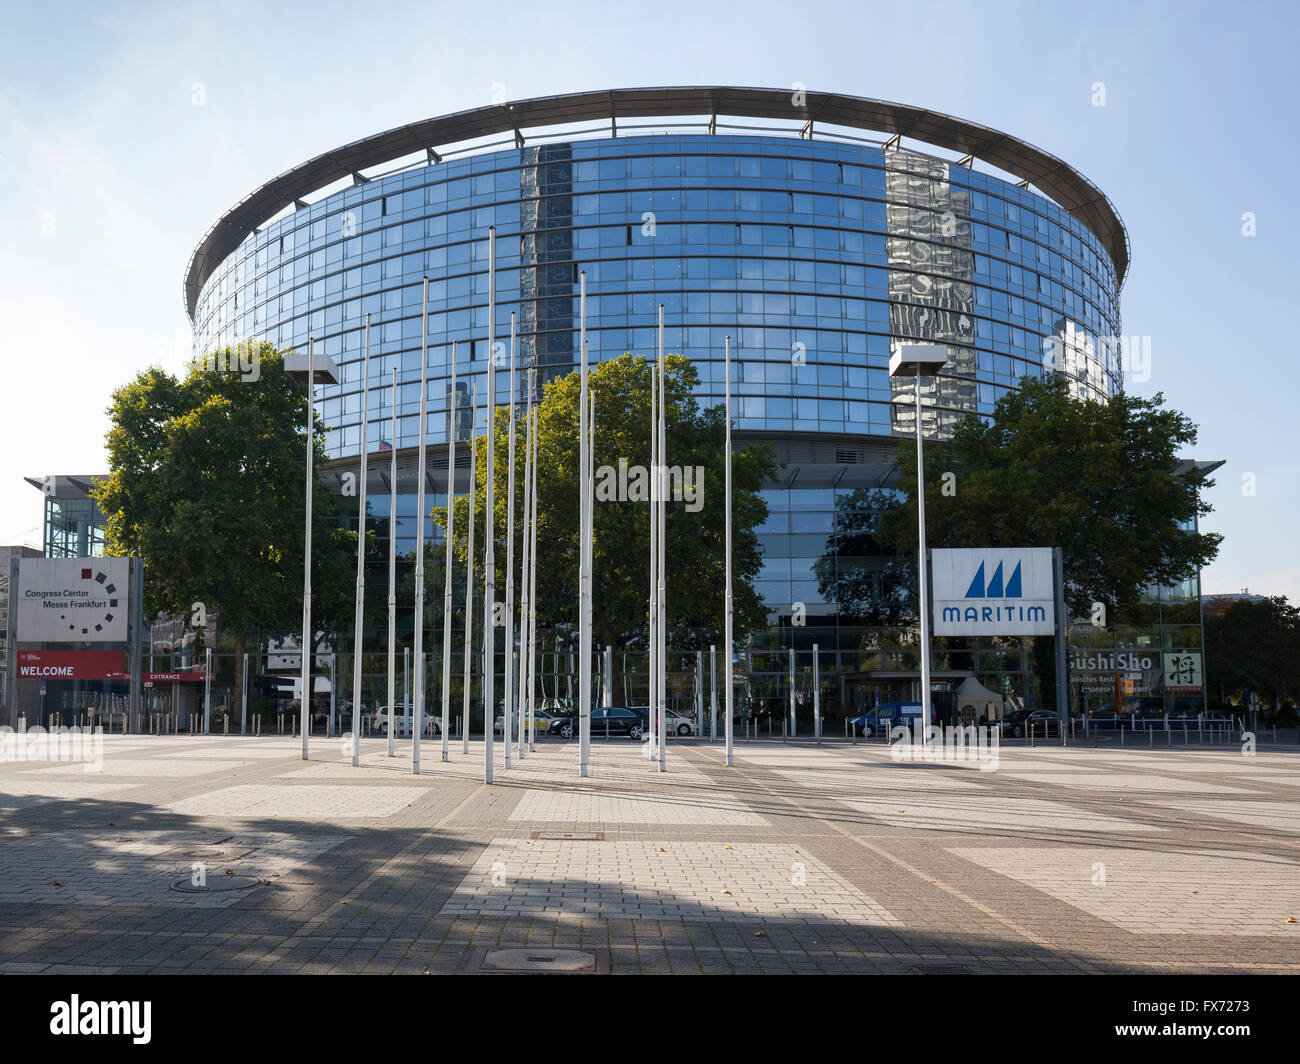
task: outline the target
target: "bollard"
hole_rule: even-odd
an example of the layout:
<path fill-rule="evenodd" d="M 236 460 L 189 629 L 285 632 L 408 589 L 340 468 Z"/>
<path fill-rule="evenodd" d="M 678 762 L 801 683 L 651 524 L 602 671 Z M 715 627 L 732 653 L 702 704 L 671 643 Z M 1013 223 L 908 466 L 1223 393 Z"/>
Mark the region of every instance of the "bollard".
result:
<path fill-rule="evenodd" d="M 782 743 L 785 743 L 787 740 L 787 730 L 788 722 L 783 719 L 782 726 Z"/>
<path fill-rule="evenodd" d="M 1173 734 L 1172 730 L 1167 731 L 1168 740 L 1168 744 L 1171 749 L 1173 745 Z"/>
<path fill-rule="evenodd" d="M 1034 740 L 1035 738 L 1035 729 L 1034 725 L 1031 721 L 1029 724 L 1029 734 L 1031 749 L 1035 744 Z"/>
<path fill-rule="evenodd" d="M 223 734 L 228 736 L 229 732 L 229 713 L 223 713 Z"/>
<path fill-rule="evenodd" d="M 1189 744 L 1189 740 L 1187 728 L 1187 723 L 1185 719 L 1183 722 L 1184 742 L 1185 746 Z"/>
<path fill-rule="evenodd" d="M 1119 732 L 1120 744 L 1121 748 L 1125 746 L 1124 735 L 1124 730 L 1121 725 Z"/>
<path fill-rule="evenodd" d="M 461 716 L 457 714 L 456 719 L 456 729 L 455 734 L 459 736 L 461 732 Z"/>

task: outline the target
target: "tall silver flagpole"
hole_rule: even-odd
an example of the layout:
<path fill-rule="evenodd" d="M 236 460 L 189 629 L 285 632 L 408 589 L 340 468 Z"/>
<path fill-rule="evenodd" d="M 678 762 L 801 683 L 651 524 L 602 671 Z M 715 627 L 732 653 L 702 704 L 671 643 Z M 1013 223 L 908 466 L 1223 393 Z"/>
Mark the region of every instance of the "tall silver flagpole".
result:
<path fill-rule="evenodd" d="M 657 528 L 658 524 L 656 504 L 658 490 L 656 473 L 657 467 L 657 397 L 656 366 L 651 362 L 649 369 L 651 403 L 649 505 L 650 533 L 648 629 L 647 656 L 647 691 L 649 736 L 646 746 L 646 757 L 652 761 L 656 759 L 658 731 L 656 722 L 657 696 L 657 649 L 658 623 L 657 600 Z"/>
<path fill-rule="evenodd" d="M 663 304 L 659 304 L 658 341 L 659 365 L 658 444 L 659 458 L 659 508 L 657 592 L 660 630 L 658 674 L 659 694 L 658 722 L 659 744 L 659 772 L 666 772 L 666 676 L 668 628 L 666 606 L 666 519 L 667 508 L 666 399 L 666 369 L 663 334 Z"/>
<path fill-rule="evenodd" d="M 307 761 L 310 729 L 310 698 L 313 639 L 311 617 L 312 613 L 311 600 L 312 523 L 314 486 L 314 338 L 309 338 L 306 387 L 307 401 L 306 431 L 307 437 L 306 482 L 306 511 L 304 565 L 303 622 L 301 670 L 301 715 L 304 723 L 302 729 L 302 759 Z"/>
<path fill-rule="evenodd" d="M 586 554 L 586 563 L 588 586 L 588 594 L 586 606 L 587 648 L 587 666 L 589 677 L 591 676 L 594 632 L 594 482 L 596 431 L 594 390 L 589 393 L 587 467 L 584 484 L 588 522 L 587 534 L 583 542 Z M 593 680 L 589 679 L 589 686 L 594 702 L 597 695 Z"/>
<path fill-rule="evenodd" d="M 484 541 L 485 546 L 484 617 L 484 668 L 483 681 L 485 724 L 485 759 L 484 782 L 490 785 L 493 781 L 495 642 L 495 587 L 494 520 L 495 445 L 495 226 L 489 228 L 488 305 L 487 427 Z"/>
<path fill-rule="evenodd" d="M 580 275 L 580 386 L 579 409 L 579 465 L 578 480 L 580 516 L 579 629 L 579 691 L 580 777 L 587 777 L 588 771 L 590 735 L 591 683 L 589 654 L 590 644 L 590 633 L 588 625 L 588 604 L 590 596 L 589 574 L 586 565 L 586 544 L 589 533 L 586 484 L 588 455 L 588 360 L 585 312 L 586 289 L 585 270 Z"/>
<path fill-rule="evenodd" d="M 451 347 L 451 382 L 448 402 L 449 416 L 448 441 L 448 468 L 446 502 L 444 606 L 443 615 L 443 655 L 440 734 L 441 738 L 441 761 L 448 762 L 448 746 L 451 670 L 452 588 L 454 528 L 455 474 L 455 449 L 457 429 L 458 401 L 456 373 L 457 345 L 454 340 Z"/>
<path fill-rule="evenodd" d="M 532 560 L 529 577 L 530 591 L 529 642 L 529 678 L 530 708 L 534 702 L 537 682 L 537 642 L 536 623 L 537 605 L 536 576 L 538 505 L 537 496 L 540 407 L 534 410 L 533 419 L 534 423 L 532 448 L 533 452 L 533 470 L 531 488 L 531 499 L 532 519 L 530 533 L 530 556 Z M 535 752 L 536 722 L 534 713 L 530 725 L 530 752 Z M 535 390 L 530 387 L 530 399 Z M 537 375 L 534 370 L 533 384 Z"/>
<path fill-rule="evenodd" d="M 363 369 L 361 393 L 362 399 L 360 445 L 360 471 L 358 541 L 355 609 L 352 729 L 352 766 L 359 766 L 359 741 L 362 719 L 362 662 L 364 607 L 364 565 L 366 538 L 367 457 L 368 447 L 368 394 L 370 335 L 370 315 L 367 313 L 365 327 Z"/>
<path fill-rule="evenodd" d="M 396 632 L 396 540 L 397 478 L 397 370 L 395 365 L 392 369 L 392 405 L 390 435 L 391 454 L 390 461 L 390 489 L 388 617 L 387 693 L 388 699 L 387 756 L 395 756 L 394 743 L 394 706 L 396 694 L 396 667 L 395 654 Z"/>
<path fill-rule="evenodd" d="M 518 661 L 518 698 L 521 714 L 518 736 L 518 755 L 521 761 L 525 756 L 527 727 L 532 716 L 531 705 L 531 693 L 528 677 L 528 653 L 530 602 L 530 571 L 532 562 L 530 549 L 532 452 L 531 448 L 533 412 L 531 391 L 526 408 L 525 437 L 525 463 L 523 489 L 523 518 L 521 534 L 521 587 L 522 601 L 520 615 L 520 647 Z"/>
<path fill-rule="evenodd" d="M 514 663 L 514 602 L 515 584 L 514 571 L 515 549 L 514 505 L 515 469 L 515 340 L 516 316 L 512 310 L 510 318 L 510 348 L 509 399 L 508 403 L 507 504 L 506 537 L 507 541 L 506 576 L 504 686 L 503 725 L 504 765 L 508 770 L 511 766 L 516 689 Z"/>
<path fill-rule="evenodd" d="M 463 673 L 462 751 L 466 756 L 469 752 L 469 726 L 472 701 L 472 627 L 475 568 L 474 557 L 476 497 L 477 409 L 477 383 L 472 381 L 471 388 L 472 409 L 471 430 L 471 450 L 468 487 L 467 492 L 469 514 L 468 518 Z"/>
<path fill-rule="evenodd" d="M 413 650 L 414 674 L 412 716 L 412 774 L 420 774 L 420 747 L 424 716 L 426 677 L 423 655 L 425 576 L 424 570 L 426 509 L 425 505 L 428 371 L 428 277 L 423 278 L 422 304 L 422 326 L 418 455 L 417 464 L 417 489 Z"/>
<path fill-rule="evenodd" d="M 725 337 L 725 357 L 724 366 L 725 388 L 724 496 L 725 516 L 724 548 L 725 556 L 725 584 L 724 659 L 723 663 L 725 720 L 725 764 L 729 767 L 733 766 L 733 722 L 734 698 L 732 662 L 734 653 L 731 534 L 732 530 L 731 487 L 732 464 L 731 449 L 730 336 Z"/>

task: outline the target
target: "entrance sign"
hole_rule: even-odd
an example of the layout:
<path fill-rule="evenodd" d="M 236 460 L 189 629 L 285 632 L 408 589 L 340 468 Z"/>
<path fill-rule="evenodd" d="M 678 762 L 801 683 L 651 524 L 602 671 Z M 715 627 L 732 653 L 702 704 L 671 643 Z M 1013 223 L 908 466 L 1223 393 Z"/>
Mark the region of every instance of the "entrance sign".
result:
<path fill-rule="evenodd" d="M 931 550 L 933 632 L 934 636 L 1003 635 L 1053 635 L 1056 631 L 1054 568 L 1051 548 L 960 548 Z"/>
<path fill-rule="evenodd" d="M 14 616 L 17 639 L 23 642 L 105 643 L 128 641 L 128 603 L 130 580 L 129 558 L 94 557 L 65 559 L 19 558 L 19 591 L 10 604 Z"/>

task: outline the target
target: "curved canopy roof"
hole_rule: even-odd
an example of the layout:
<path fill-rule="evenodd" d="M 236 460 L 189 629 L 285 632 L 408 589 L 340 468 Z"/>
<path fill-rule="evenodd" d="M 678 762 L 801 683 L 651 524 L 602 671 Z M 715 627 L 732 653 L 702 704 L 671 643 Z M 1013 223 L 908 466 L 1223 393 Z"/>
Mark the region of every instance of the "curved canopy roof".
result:
<path fill-rule="evenodd" d="M 798 107 L 790 89 L 722 87 L 671 87 L 602 90 L 508 102 L 425 120 L 359 140 L 316 157 L 263 184 L 225 213 L 203 238 L 191 258 L 184 283 L 187 308 L 193 318 L 200 290 L 212 272 L 255 228 L 309 194 L 361 170 L 418 153 L 497 134 L 514 134 L 517 143 L 524 143 L 523 130 L 600 120 L 609 121 L 613 130 L 620 121 L 662 117 L 720 116 L 803 121 L 811 134 L 816 123 L 906 137 L 981 160 L 1033 184 L 1093 232 L 1110 253 L 1121 286 L 1130 260 L 1126 231 L 1114 207 L 1100 189 L 1065 162 L 1014 137 L 974 123 L 918 107 L 846 95 L 805 91 Z"/>

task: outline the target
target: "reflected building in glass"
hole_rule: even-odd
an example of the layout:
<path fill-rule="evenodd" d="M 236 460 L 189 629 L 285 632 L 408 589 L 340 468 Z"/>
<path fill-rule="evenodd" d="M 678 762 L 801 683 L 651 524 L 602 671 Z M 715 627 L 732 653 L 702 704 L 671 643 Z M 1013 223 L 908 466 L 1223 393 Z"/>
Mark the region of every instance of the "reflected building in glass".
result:
<path fill-rule="evenodd" d="M 848 705 L 907 691 L 918 657 L 905 629 L 859 622 L 829 590 L 845 574 L 889 573 L 891 559 L 838 551 L 871 538 L 846 534 L 889 485 L 897 437 L 915 433 L 911 385 L 890 381 L 888 357 L 902 342 L 944 343 L 950 355 L 943 377 L 923 383 L 925 435 L 942 438 L 967 413 L 984 414 L 1024 375 L 1044 373 L 1044 351 L 1066 353 L 1051 370 L 1067 375 L 1075 392 L 1105 399 L 1123 386 L 1117 359 L 1104 357 L 1120 334 L 1119 293 L 1130 256 L 1124 226 L 1103 193 L 1066 163 L 1004 133 L 919 108 L 839 95 L 720 87 L 602 91 L 513 102 L 426 120 L 325 153 L 256 190 L 220 219 L 199 244 L 186 275 L 186 297 L 199 352 L 254 338 L 302 348 L 310 338 L 340 366 L 342 381 L 319 391 L 334 474 L 356 464 L 361 446 L 369 448 L 376 492 L 393 403 L 397 408 L 401 495 L 398 552 L 415 547 L 414 455 L 418 418 L 422 278 L 429 277 L 431 506 L 444 502 L 450 348 L 458 344 L 459 439 L 469 437 L 469 389 L 476 387 L 482 429 L 487 359 L 487 229 L 497 232 L 497 338 L 507 338 L 513 311 L 525 389 L 572 370 L 577 358 L 579 270 L 587 276 L 591 359 L 655 351 L 657 306 L 665 304 L 666 350 L 688 354 L 698 368 L 703 406 L 723 402 L 723 337 L 731 335 L 735 442 L 769 444 L 783 465 L 765 493 L 770 513 L 760 532 L 766 562 L 757 587 L 770 610 L 771 630 L 756 635 L 746 666 L 754 699 L 778 696 L 791 641 L 804 655 L 818 642 L 834 699 Z M 1034 681 L 1024 646 L 975 645 L 945 655 L 940 681 L 977 673 L 989 687 L 1021 696 Z M 360 367 L 365 316 L 372 315 L 370 423 L 360 423 Z M 807 627 L 790 627 L 798 603 L 807 611 Z"/>

